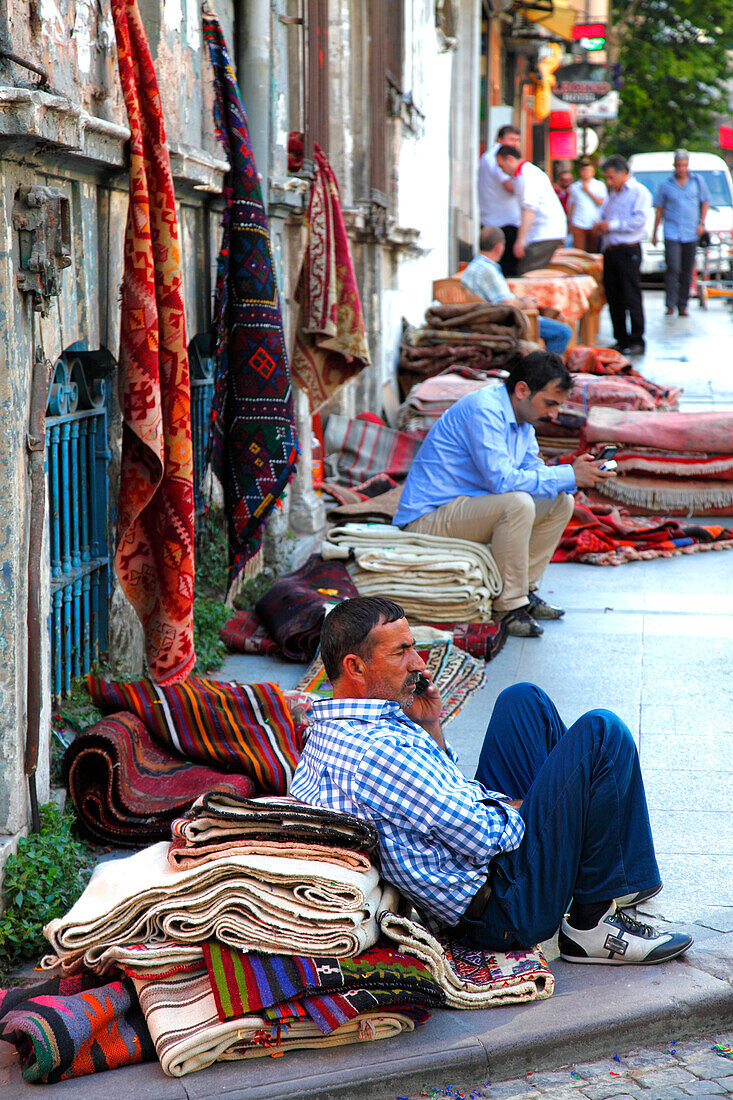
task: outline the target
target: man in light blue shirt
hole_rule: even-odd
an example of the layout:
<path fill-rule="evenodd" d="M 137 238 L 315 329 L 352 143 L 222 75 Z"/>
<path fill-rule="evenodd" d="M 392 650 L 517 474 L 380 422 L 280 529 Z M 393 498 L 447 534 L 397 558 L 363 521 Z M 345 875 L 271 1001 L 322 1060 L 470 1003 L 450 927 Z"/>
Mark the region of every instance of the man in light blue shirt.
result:
<path fill-rule="evenodd" d="M 482 229 L 480 237 L 480 251 L 462 272 L 461 281 L 466 288 L 492 304 L 502 304 L 515 305 L 519 308 L 536 307 L 535 299 L 517 299 L 512 293 L 501 269 L 500 262 L 505 249 L 505 236 L 502 229 L 494 226 L 487 226 Z M 539 316 L 539 333 L 548 351 L 562 355 L 572 336 L 572 328 L 564 322 Z"/>
<path fill-rule="evenodd" d="M 594 232 L 602 235 L 604 289 L 609 307 L 615 340 L 614 349 L 629 354 L 643 354 L 645 350 L 644 334 L 645 324 L 640 278 L 641 242 L 645 235 L 648 215 L 651 209 L 652 197 L 648 189 L 630 176 L 628 164 L 623 157 L 614 154 L 603 162 L 602 167 L 609 193 L 600 210 L 600 219 L 593 227 Z M 627 327 L 627 312 L 629 316 L 630 331 Z"/>
<path fill-rule="evenodd" d="M 666 269 L 666 315 L 671 316 L 677 307 L 680 316 L 688 316 L 687 308 L 698 237 L 705 231 L 705 220 L 709 206 L 709 192 L 702 176 L 689 173 L 689 153 L 681 148 L 674 155 L 674 173 L 660 186 L 656 198 L 656 211 L 652 242 L 656 244 L 659 225 L 664 221 L 664 230 Z"/>
<path fill-rule="evenodd" d="M 503 579 L 503 590 L 494 603 L 495 617 L 505 619 L 509 634 L 534 638 L 543 633 L 539 619 L 560 618 L 565 612 L 548 604 L 537 595 L 539 583 L 573 511 L 573 492 L 614 474 L 585 454 L 570 465 L 546 466 L 540 456 L 534 426 L 541 419 L 555 420 L 572 380 L 560 357 L 548 352 L 534 352 L 516 362 L 505 384 L 490 385 L 467 395 L 446 410 L 430 430 L 417 455 L 405 483 L 394 523 L 420 533 L 468 539 L 489 545 Z"/>

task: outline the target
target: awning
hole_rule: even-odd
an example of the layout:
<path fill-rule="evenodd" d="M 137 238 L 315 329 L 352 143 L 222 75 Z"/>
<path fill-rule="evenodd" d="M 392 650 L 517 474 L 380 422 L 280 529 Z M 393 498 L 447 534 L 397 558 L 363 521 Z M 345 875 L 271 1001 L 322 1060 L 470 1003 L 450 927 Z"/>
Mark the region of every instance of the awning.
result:
<path fill-rule="evenodd" d="M 557 37 L 570 41 L 572 37 L 572 30 L 577 21 L 577 10 L 571 6 L 570 0 L 551 0 L 551 3 L 519 3 L 516 10 L 520 11 L 531 21 L 543 27 Z"/>

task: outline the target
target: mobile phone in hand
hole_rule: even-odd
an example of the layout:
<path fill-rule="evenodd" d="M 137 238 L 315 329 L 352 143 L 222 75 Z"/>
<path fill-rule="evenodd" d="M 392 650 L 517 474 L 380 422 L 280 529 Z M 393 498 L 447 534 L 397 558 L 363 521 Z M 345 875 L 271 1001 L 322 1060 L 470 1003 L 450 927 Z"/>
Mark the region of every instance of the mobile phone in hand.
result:
<path fill-rule="evenodd" d="M 421 673 L 417 677 L 414 695 L 421 695 L 425 694 L 431 682 Z"/>
<path fill-rule="evenodd" d="M 599 455 L 595 459 L 601 463 L 599 469 L 602 471 L 609 471 L 617 468 L 617 464 L 614 460 L 614 456 L 619 450 L 618 446 L 609 445 L 603 448 Z"/>

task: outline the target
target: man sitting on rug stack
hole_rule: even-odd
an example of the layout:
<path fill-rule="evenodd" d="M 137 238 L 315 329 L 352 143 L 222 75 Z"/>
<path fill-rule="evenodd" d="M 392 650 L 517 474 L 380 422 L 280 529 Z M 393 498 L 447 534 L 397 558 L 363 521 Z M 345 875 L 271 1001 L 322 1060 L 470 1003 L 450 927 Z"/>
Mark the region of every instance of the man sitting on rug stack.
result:
<path fill-rule="evenodd" d="M 504 385 L 487 386 L 463 397 L 442 414 L 430 430 L 417 455 L 406 480 L 393 524 L 424 534 L 461 538 L 488 543 L 503 580 L 503 590 L 494 603 L 494 617 L 505 620 L 509 634 L 535 638 L 543 633 L 539 619 L 559 619 L 565 612 L 544 602 L 536 591 L 573 511 L 573 492 L 614 474 L 585 453 L 571 465 L 546 466 L 540 456 L 534 425 L 544 420 L 556 421 L 559 407 L 571 385 L 570 375 L 557 354 L 535 351 L 516 363 Z"/>
<path fill-rule="evenodd" d="M 661 888 L 637 751 L 630 731 L 616 715 L 606 710 L 591 710 L 567 729 L 549 697 L 535 685 L 523 683 L 504 690 L 498 698 L 486 732 L 475 780 L 465 779 L 440 727 L 441 697 L 432 682 L 421 692 L 417 682 L 426 667 L 414 648 L 410 629 L 399 604 L 375 596 L 344 600 L 326 617 L 321 636 L 321 656 L 333 687 L 333 698 L 314 702 L 314 724 L 294 776 L 289 794 L 311 805 L 353 814 L 372 822 L 377 829 L 383 876 L 403 892 L 432 924 L 457 927 L 458 933 L 485 947 L 503 951 L 528 948 L 551 937 L 559 929 L 560 957 L 575 963 L 635 964 L 663 962 L 684 952 L 693 940 L 680 932 L 660 932 L 628 915 L 627 909 L 656 895 Z"/>

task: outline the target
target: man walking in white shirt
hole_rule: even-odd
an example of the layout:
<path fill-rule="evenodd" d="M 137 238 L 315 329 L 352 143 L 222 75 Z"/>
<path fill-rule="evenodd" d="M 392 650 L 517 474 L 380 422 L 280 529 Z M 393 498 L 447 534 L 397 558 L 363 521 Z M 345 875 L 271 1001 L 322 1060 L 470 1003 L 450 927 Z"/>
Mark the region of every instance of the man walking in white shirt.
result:
<path fill-rule="evenodd" d="M 548 264 L 555 250 L 564 244 L 567 228 L 567 218 L 548 175 L 531 162 L 523 161 L 518 150 L 504 143 L 496 153 L 497 165 L 513 178 L 514 192 L 520 204 L 520 223 L 513 249 L 517 262 L 517 274 L 521 275 L 528 271 L 544 267 Z"/>
<path fill-rule="evenodd" d="M 518 127 L 506 125 L 499 129 L 496 142 L 480 159 L 478 173 L 478 188 L 481 226 L 498 226 L 503 230 L 506 246 L 500 265 L 505 277 L 514 277 L 517 273 L 517 263 L 513 248 L 520 222 L 520 206 L 514 193 L 511 178 L 497 165 L 496 154 L 501 147 L 506 145 L 519 149 L 521 136 Z"/>
<path fill-rule="evenodd" d="M 641 240 L 645 237 L 647 220 L 652 204 L 652 196 L 648 189 L 630 175 L 628 164 L 621 155 L 613 155 L 603 162 L 602 169 L 610 193 L 600 208 L 600 219 L 593 228 L 602 238 L 604 288 L 609 307 L 615 340 L 614 349 L 630 354 L 643 354 L 645 350 L 644 334 L 645 322 L 640 282 Z"/>

